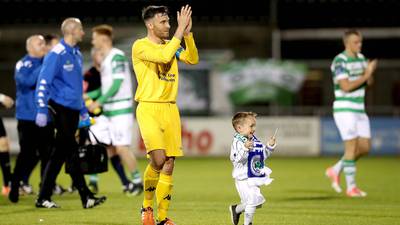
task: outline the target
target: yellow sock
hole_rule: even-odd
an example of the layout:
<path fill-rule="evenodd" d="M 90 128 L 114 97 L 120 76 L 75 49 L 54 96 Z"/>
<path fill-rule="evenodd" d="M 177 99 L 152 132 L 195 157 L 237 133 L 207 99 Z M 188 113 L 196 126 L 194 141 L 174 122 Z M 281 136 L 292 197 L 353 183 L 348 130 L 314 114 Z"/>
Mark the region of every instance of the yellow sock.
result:
<path fill-rule="evenodd" d="M 153 201 L 155 192 L 160 175 L 160 172 L 152 168 L 150 164 L 148 164 L 144 172 L 144 194 L 143 207 L 145 208 L 149 207 L 153 208 Z"/>
<path fill-rule="evenodd" d="M 157 203 L 158 209 L 157 207 L 158 214 L 157 212 L 158 221 L 162 221 L 166 219 L 167 215 L 167 211 L 168 211 L 171 198 L 172 188 L 173 187 L 172 180 L 172 176 L 161 173 L 160 174 L 160 178 L 157 187 L 156 191 Z"/>

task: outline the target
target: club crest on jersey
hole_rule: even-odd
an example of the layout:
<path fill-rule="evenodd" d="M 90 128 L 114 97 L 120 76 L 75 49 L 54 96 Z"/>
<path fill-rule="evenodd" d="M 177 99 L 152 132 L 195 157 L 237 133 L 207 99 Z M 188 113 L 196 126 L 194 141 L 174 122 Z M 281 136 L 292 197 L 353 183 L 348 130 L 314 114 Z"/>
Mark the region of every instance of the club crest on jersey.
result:
<path fill-rule="evenodd" d="M 69 72 L 73 71 L 74 67 L 74 65 L 75 64 L 71 63 L 68 59 L 65 64 L 63 66 L 64 70 L 68 71 Z"/>

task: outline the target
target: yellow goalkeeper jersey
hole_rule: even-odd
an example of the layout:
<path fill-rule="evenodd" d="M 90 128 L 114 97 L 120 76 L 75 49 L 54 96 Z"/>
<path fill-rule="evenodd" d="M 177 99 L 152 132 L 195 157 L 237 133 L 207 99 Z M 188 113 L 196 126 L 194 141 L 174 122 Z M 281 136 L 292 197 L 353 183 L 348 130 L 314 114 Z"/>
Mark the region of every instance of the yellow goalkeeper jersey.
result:
<path fill-rule="evenodd" d="M 174 37 L 170 40 L 162 44 L 158 44 L 151 41 L 146 37 L 135 41 L 132 47 L 132 59 L 133 67 L 138 83 L 135 96 L 135 100 L 139 102 L 176 102 L 179 82 L 178 59 L 187 64 L 197 64 L 199 60 L 198 52 L 194 41 L 193 34 L 191 33 L 184 37 L 186 49 L 182 48 L 180 45 L 180 40 Z"/>

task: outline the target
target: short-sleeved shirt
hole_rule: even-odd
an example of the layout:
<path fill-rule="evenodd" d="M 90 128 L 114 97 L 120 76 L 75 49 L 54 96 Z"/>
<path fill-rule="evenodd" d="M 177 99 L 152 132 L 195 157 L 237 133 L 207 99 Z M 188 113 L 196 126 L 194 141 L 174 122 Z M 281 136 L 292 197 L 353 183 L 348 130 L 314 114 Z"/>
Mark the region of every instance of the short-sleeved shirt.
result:
<path fill-rule="evenodd" d="M 339 80 L 343 79 L 347 79 L 351 81 L 359 79 L 364 73 L 367 66 L 367 61 L 365 57 L 359 52 L 356 57 L 351 57 L 342 52 L 335 57 L 331 65 L 331 70 L 333 77 L 334 87 L 334 91 L 335 99 L 333 105 L 333 113 L 344 112 L 365 113 L 365 106 L 364 102 L 365 98 L 365 91 L 366 83 L 365 83 L 351 92 L 346 92 L 341 89 L 339 84 Z"/>
<path fill-rule="evenodd" d="M 106 99 L 103 105 L 104 112 L 106 116 L 112 116 L 124 114 L 132 114 L 133 110 L 132 94 L 132 85 L 130 68 L 128 60 L 124 53 L 120 50 L 116 48 L 112 48 L 110 52 L 106 56 L 101 64 L 101 68 L 100 72 L 101 78 L 101 91 L 102 95 L 106 94 L 112 87 L 115 80 L 120 80 L 121 84 L 118 89 L 113 95 Z"/>

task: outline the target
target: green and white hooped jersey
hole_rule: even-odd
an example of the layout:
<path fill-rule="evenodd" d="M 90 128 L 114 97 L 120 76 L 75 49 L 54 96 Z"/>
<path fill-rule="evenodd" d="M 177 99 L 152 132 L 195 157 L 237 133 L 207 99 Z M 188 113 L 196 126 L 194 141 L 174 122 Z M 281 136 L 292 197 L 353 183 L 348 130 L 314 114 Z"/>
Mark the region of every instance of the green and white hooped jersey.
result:
<path fill-rule="evenodd" d="M 356 89 L 350 92 L 345 92 L 340 88 L 339 84 L 339 80 L 347 78 L 350 81 L 356 80 L 363 75 L 365 70 L 367 66 L 367 61 L 364 56 L 360 53 L 357 54 L 357 57 L 348 57 L 344 51 L 335 57 L 331 65 L 331 71 L 333 76 L 334 88 L 335 99 L 333 105 L 333 112 L 344 112 L 365 113 L 365 103 L 364 105 L 366 83 L 365 83 Z"/>
<path fill-rule="evenodd" d="M 101 92 L 103 96 L 112 86 L 114 80 L 122 79 L 121 85 L 117 92 L 112 96 L 111 96 L 104 102 L 103 107 L 104 114 L 107 116 L 112 116 L 124 114 L 128 114 L 133 112 L 132 91 L 131 72 L 130 72 L 128 60 L 123 51 L 113 48 L 101 63 Z"/>

